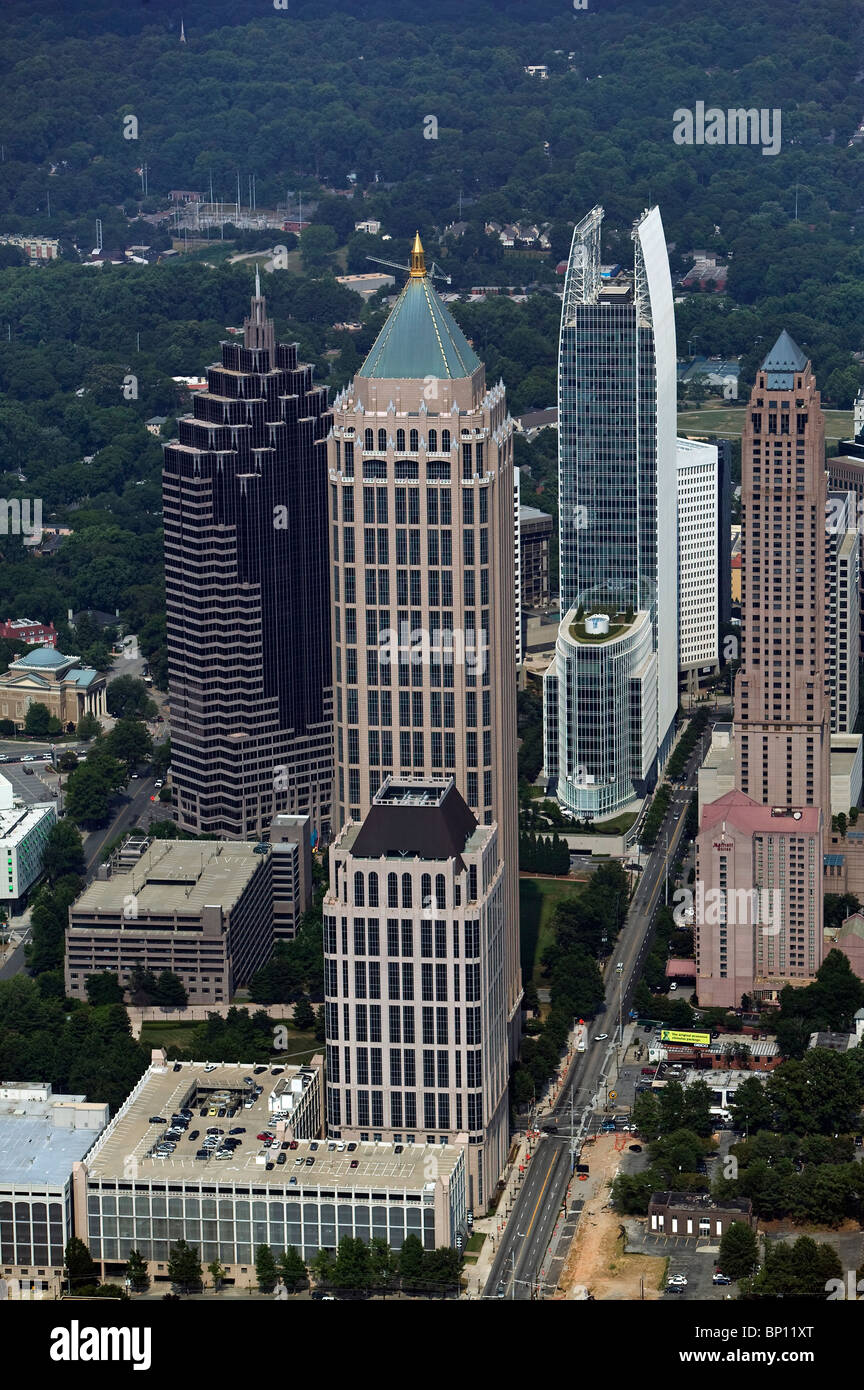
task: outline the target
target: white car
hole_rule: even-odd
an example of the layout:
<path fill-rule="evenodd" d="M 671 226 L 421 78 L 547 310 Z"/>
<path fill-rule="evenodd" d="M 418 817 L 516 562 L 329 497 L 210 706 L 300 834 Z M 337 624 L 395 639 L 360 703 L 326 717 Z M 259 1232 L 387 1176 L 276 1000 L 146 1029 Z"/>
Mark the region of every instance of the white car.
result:
<path fill-rule="evenodd" d="M 160 779 L 155 781 L 155 788 L 158 789 L 162 788 L 164 782 Z"/>
<path fill-rule="evenodd" d="M 595 1042 L 601 1042 L 607 1040 L 609 1035 L 606 1033 L 602 1033 L 595 1036 Z"/>
<path fill-rule="evenodd" d="M 667 1280 L 667 1286 L 676 1285 L 684 1287 L 688 1285 L 688 1281 L 685 1275 L 680 1274 L 669 1277 Z"/>
<path fill-rule="evenodd" d="M 217 1064 L 210 1063 L 206 1063 L 204 1069 L 205 1073 L 211 1072 L 217 1069 Z"/>

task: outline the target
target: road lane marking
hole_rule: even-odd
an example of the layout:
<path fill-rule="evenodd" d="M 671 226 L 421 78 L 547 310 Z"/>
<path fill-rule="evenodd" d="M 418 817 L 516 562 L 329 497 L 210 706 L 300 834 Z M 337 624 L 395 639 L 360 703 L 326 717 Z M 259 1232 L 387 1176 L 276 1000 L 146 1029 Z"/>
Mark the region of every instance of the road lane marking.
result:
<path fill-rule="evenodd" d="M 537 1213 L 541 1201 L 552 1170 L 560 1156 L 560 1151 L 556 1151 L 551 1161 L 536 1203 L 524 1238 L 527 1239 L 530 1235 Z"/>

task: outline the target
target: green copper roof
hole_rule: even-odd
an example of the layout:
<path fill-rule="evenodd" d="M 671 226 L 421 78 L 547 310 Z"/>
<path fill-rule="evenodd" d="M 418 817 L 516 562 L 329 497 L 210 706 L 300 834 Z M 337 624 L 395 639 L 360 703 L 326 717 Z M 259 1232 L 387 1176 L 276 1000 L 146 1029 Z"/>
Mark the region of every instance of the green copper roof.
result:
<path fill-rule="evenodd" d="M 481 364 L 456 322 L 424 276 L 411 275 L 359 372 L 362 377 L 384 379 L 462 378 L 470 376 Z"/>

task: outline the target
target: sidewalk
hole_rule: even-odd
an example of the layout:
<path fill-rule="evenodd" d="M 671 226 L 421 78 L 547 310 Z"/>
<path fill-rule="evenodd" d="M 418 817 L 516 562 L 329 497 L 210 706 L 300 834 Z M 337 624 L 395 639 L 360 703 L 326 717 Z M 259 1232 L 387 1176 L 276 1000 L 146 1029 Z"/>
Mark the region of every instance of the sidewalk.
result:
<path fill-rule="evenodd" d="M 538 1141 L 523 1133 L 519 1136 L 516 1154 L 507 1171 L 506 1185 L 500 1196 L 496 1210 L 492 1215 L 479 1218 L 474 1221 L 473 1234 L 483 1234 L 485 1238 L 475 1263 L 466 1263 L 465 1270 L 467 1281 L 465 1296 L 472 1298 L 481 1297 L 489 1276 L 500 1238 L 504 1231 Z"/>

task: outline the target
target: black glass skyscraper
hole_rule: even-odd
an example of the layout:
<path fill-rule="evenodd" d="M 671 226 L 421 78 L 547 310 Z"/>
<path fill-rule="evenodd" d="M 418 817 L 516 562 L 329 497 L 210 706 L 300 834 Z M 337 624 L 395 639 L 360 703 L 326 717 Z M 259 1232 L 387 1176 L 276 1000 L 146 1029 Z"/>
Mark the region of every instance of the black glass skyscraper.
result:
<path fill-rule="evenodd" d="M 261 838 L 275 812 L 311 813 L 316 829 L 328 819 L 332 770 L 332 711 L 327 514 L 326 438 L 331 422 L 325 387 L 313 385 L 311 366 L 298 363 L 296 344 L 277 344 L 258 281 L 242 341 L 222 343 L 222 362 L 207 369 L 207 388 L 194 397 L 194 415 L 178 420 L 178 438 L 164 448 L 163 499 L 173 779 L 176 821 L 186 829 L 240 838 Z"/>

